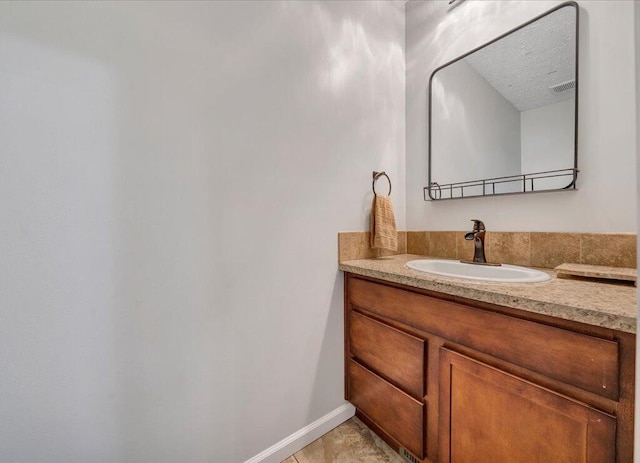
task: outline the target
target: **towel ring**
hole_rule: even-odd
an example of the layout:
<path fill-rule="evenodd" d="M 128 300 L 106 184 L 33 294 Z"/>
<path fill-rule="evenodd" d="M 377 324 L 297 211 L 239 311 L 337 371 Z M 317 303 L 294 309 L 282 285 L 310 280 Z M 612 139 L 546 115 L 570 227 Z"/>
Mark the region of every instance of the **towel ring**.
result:
<path fill-rule="evenodd" d="M 372 187 L 374 195 L 377 194 L 375 188 L 376 181 L 382 176 L 386 177 L 389 184 L 389 190 L 388 194 L 390 197 L 392 188 L 390 179 L 388 175 L 383 171 L 384 172 L 379 172 L 373 171 L 373 176 Z"/>

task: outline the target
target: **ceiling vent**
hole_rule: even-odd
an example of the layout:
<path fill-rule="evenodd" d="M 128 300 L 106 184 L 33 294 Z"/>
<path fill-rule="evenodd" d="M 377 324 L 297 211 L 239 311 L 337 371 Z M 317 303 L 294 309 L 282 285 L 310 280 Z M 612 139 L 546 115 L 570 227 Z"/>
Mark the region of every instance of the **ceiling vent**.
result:
<path fill-rule="evenodd" d="M 570 80 L 572 81 L 568 81 L 549 87 L 549 88 L 554 94 L 558 94 L 575 88 L 575 80 Z"/>

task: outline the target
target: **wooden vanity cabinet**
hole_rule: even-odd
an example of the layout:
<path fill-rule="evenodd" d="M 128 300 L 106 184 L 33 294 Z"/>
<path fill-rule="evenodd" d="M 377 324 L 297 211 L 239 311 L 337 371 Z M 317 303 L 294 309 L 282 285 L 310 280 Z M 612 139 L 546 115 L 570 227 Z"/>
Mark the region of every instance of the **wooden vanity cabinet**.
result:
<path fill-rule="evenodd" d="M 347 273 L 345 279 L 345 395 L 356 407 L 357 415 L 395 449 L 405 448 L 419 461 L 427 463 L 575 463 L 631 463 L 633 452 L 633 411 L 635 335 L 407 287 Z"/>

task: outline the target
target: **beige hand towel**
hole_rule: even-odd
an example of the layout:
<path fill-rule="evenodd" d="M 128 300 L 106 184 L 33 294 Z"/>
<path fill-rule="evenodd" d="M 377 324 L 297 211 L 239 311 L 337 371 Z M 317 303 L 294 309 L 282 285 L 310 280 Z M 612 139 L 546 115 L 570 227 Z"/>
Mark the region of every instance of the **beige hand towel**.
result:
<path fill-rule="evenodd" d="M 370 228 L 370 247 L 376 249 L 385 249 L 393 251 L 397 251 L 397 234 L 396 223 L 391 198 L 388 196 L 378 195 L 374 194 L 371 213 Z"/>

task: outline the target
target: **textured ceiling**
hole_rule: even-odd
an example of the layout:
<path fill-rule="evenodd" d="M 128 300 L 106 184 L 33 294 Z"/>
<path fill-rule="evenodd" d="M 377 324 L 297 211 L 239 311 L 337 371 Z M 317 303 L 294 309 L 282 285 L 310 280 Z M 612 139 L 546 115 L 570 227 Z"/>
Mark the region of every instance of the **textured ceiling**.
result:
<path fill-rule="evenodd" d="M 548 88 L 575 79 L 576 11 L 574 7 L 568 6 L 560 9 L 476 52 L 464 59 L 499 92 L 519 110 L 523 111 L 565 100 L 574 96 L 574 89 L 555 94 Z"/>

